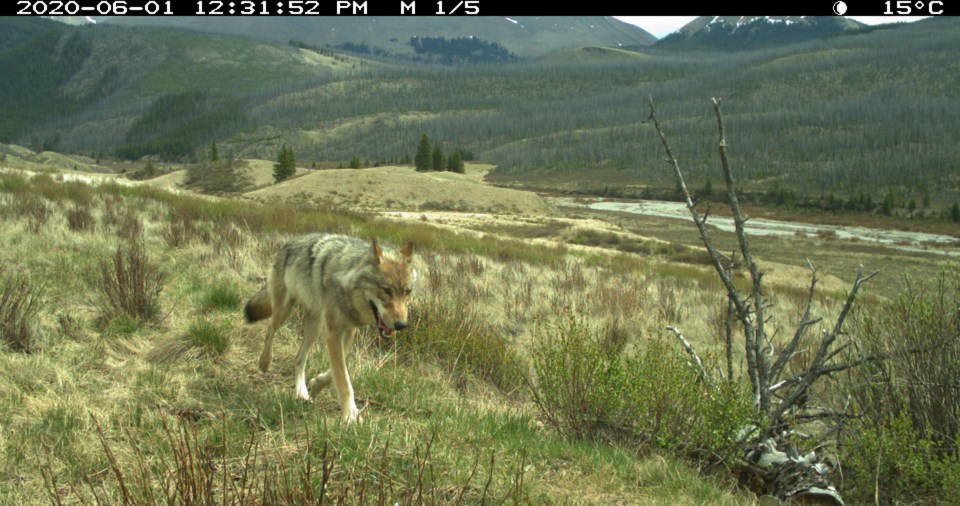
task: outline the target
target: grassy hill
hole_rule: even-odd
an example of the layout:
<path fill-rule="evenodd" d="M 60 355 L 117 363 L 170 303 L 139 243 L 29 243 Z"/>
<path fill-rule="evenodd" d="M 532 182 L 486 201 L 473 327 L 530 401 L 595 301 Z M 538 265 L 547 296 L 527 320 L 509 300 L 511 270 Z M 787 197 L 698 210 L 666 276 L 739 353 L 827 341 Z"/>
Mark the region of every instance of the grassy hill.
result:
<path fill-rule="evenodd" d="M 526 208 L 524 215 L 475 217 L 468 213 L 382 213 L 357 210 L 358 198 L 346 191 L 334 209 L 194 196 L 162 190 L 177 173 L 142 182 L 124 180 L 90 184 L 68 177 L 80 171 L 48 168 L 38 158 L 30 173 L 8 168 L 0 172 L 0 226 L 7 247 L 0 249 L 0 428 L 0 478 L 1 502 L 83 501 L 184 504 L 196 501 L 303 504 L 323 496 L 332 501 L 390 503 L 755 504 L 755 495 L 735 485 L 736 437 L 752 419 L 742 373 L 722 391 L 702 382 L 663 327 L 678 324 L 709 364 L 720 364 L 725 294 L 700 252 L 682 244 L 694 235 L 689 224 L 562 216 Z M 414 242 L 420 280 L 411 307 L 410 328 L 388 342 L 364 331 L 350 364 L 365 422 L 353 428 L 339 424 L 339 406 L 329 391 L 304 404 L 293 397 L 292 363 L 302 329 L 297 316 L 278 333 L 274 370 L 264 375 L 255 368 L 264 326 L 243 325 L 240 307 L 262 284 L 274 253 L 290 236 L 317 231 L 344 233 L 395 243 Z M 851 263 L 886 265 L 890 276 L 910 270 L 922 284 L 934 280 L 942 259 L 820 238 L 796 237 L 753 241 L 766 277 L 764 296 L 777 310 L 766 323 L 778 345 L 803 312 L 808 289 L 800 255 L 816 247 L 821 271 L 814 307 L 828 321 L 841 310 Z M 923 432 L 871 433 L 868 418 L 847 417 L 843 434 L 853 442 L 836 451 L 844 460 L 844 497 L 873 500 L 877 457 L 869 445 L 885 445 L 883 497 L 948 498 L 956 461 L 942 460 L 929 440 L 909 439 Z M 864 319 L 850 325 L 851 341 L 866 346 L 876 338 L 869 324 L 902 308 L 894 280 L 860 296 Z M 817 402 L 838 410 L 877 379 L 869 372 L 829 381 L 815 391 Z M 441 193 L 464 196 L 479 178 L 468 171 L 467 176 L 430 174 L 452 184 Z M 899 454 L 924 455 L 915 465 L 923 487 L 898 474 Z M 328 185 L 340 171 L 312 172 L 289 183 Z M 3 150 L 18 165 L 32 156 L 23 147 Z M 801 345 L 800 358 L 815 351 L 817 331 Z M 390 174 L 400 169 L 363 169 L 359 174 Z M 249 161 L 250 170 L 263 173 L 265 161 Z M 687 237 L 667 242 L 650 235 Z M 733 238 L 717 234 L 724 249 Z M 322 352 L 310 370 L 323 368 Z M 804 430 L 823 430 L 819 421 Z"/>
<path fill-rule="evenodd" d="M 380 210 L 437 210 L 496 213 L 503 214 L 543 215 L 549 212 L 547 205 L 533 193 L 485 185 L 470 176 L 446 172 L 421 173 L 413 171 L 411 167 L 377 167 L 368 169 L 340 169 L 313 171 L 307 175 L 245 193 L 243 197 L 262 202 L 294 202 L 313 205 Z"/>
<path fill-rule="evenodd" d="M 146 186 L 92 186 L 6 171 L 0 177 L 1 228 L 8 244 L 0 253 L 2 291 L 28 280 L 15 294 L 36 294 L 38 302 L 26 317 L 29 333 L 13 335 L 4 319 L 4 348 L 0 351 L 2 483 L 18 482 L 18 487 L 0 487 L 2 502 L 31 503 L 46 500 L 185 504 L 191 501 L 302 503 L 314 494 L 361 503 L 547 503 L 606 504 L 613 500 L 633 503 L 752 504 L 755 500 L 721 476 L 698 477 L 695 468 L 669 453 L 649 453 L 596 440 L 570 441 L 542 425 L 520 379 L 523 351 L 568 317 L 547 293 L 552 282 L 580 283 L 565 296 L 583 299 L 583 312 L 605 307 L 579 290 L 595 290 L 607 297 L 642 297 L 636 289 L 649 274 L 639 263 L 614 287 L 601 267 L 621 262 L 617 257 L 565 253 L 563 247 L 433 228 L 417 219 L 399 221 L 342 211 L 324 212 L 175 195 Z M 264 327 L 243 325 L 240 306 L 258 289 L 277 246 L 291 234 L 322 230 L 415 241 L 422 278 L 411 317 L 412 328 L 388 343 L 363 334 L 350 367 L 366 421 L 357 427 L 342 426 L 334 396 L 325 391 L 311 404 L 293 397 L 291 359 L 298 345 L 299 325 L 291 322 L 277 337 L 275 371 L 262 375 L 254 366 Z M 144 306 L 114 307 L 100 284 L 113 273 L 115 255 L 140 261 L 155 290 Z M 655 324 L 651 316 L 606 306 L 596 323 L 622 313 L 642 329 Z M 310 368 L 322 367 L 322 353 Z M 5 301 L 0 312 L 9 318 Z"/>

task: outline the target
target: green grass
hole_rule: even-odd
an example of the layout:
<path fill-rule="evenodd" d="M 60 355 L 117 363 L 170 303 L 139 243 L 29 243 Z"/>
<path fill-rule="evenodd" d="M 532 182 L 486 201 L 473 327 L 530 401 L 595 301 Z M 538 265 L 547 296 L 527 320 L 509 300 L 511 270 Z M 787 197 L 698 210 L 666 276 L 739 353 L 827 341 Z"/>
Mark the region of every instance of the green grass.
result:
<path fill-rule="evenodd" d="M 190 325 L 187 331 L 187 339 L 191 346 L 195 346 L 207 354 L 215 357 L 224 355 L 229 350 L 231 343 L 227 328 L 204 319 L 197 321 Z"/>
<path fill-rule="evenodd" d="M 102 334 L 106 336 L 128 336 L 140 330 L 143 323 L 133 316 L 122 314 L 105 321 L 102 330 Z"/>
<path fill-rule="evenodd" d="M 237 285 L 219 282 L 208 286 L 200 295 L 200 306 L 203 311 L 238 311 L 243 303 L 242 295 Z"/>
<path fill-rule="evenodd" d="M 619 321 L 628 346 L 638 346 L 655 327 L 654 293 L 662 288 L 650 283 L 650 266 L 623 254 L 594 266 L 562 247 L 542 247 L 505 237 L 494 240 L 355 213 L 190 198 L 143 187 L 103 186 L 89 189 L 94 231 L 71 231 L 65 217 L 74 199 L 48 200 L 52 217 L 33 234 L 22 218 L 0 220 L 7 247 L 0 251 L 0 261 L 27 270 L 34 280 L 59 280 L 49 293 L 60 302 L 39 312 L 42 354 L 0 353 L 0 483 L 18 483 L 17 488 L 0 485 L 0 502 L 14 504 L 53 501 L 121 502 L 183 504 L 187 496 L 166 497 L 164 490 L 196 494 L 193 500 L 241 502 L 244 492 L 276 502 L 301 503 L 324 493 L 347 502 L 376 501 L 438 503 L 607 504 L 611 503 L 750 504 L 755 500 L 723 475 L 703 475 L 671 451 L 616 445 L 594 440 L 572 440 L 545 426 L 523 388 L 521 375 L 529 361 L 531 328 L 577 311 L 602 324 Z M 296 316 L 276 334 L 273 371 L 263 374 L 255 367 L 265 325 L 245 325 L 240 310 L 243 301 L 261 288 L 274 246 L 287 236 L 307 231 L 322 230 L 381 237 L 397 244 L 412 238 L 421 279 L 412 303 L 410 328 L 388 342 L 361 337 L 348 364 L 365 423 L 345 426 L 332 388 L 318 393 L 310 404 L 293 396 L 293 360 L 302 333 Z M 104 223 L 110 207 L 129 211 L 142 222 L 144 254 L 166 275 L 157 303 L 162 317 L 148 325 L 125 313 L 103 321 L 85 271 L 116 252 L 118 239 Z M 175 219 L 191 219 L 199 229 L 217 231 L 206 244 L 200 237 L 173 248 L 162 235 L 163 225 Z M 325 367 L 325 353 L 316 353 L 307 364 L 312 375 Z M 33 195 L 33 184 L 51 184 L 42 180 L 14 190 Z M 237 255 L 216 254 L 217 242 Z M 611 277 L 609 269 L 631 265 Z M 243 239 L 228 238 L 224 226 Z"/>

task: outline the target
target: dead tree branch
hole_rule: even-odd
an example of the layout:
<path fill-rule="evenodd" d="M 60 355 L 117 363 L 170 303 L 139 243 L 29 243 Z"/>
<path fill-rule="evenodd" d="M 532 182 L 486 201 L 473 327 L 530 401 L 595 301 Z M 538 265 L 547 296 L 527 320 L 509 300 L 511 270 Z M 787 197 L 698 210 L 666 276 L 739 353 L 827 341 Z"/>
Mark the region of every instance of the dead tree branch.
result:
<path fill-rule="evenodd" d="M 699 232 L 701 240 L 704 244 L 711 259 L 712 264 L 725 287 L 730 301 L 734 306 L 739 319 L 743 326 L 745 337 L 745 352 L 752 389 L 755 397 L 754 402 L 755 406 L 761 408 L 761 388 L 759 378 L 757 374 L 758 366 L 756 335 L 747 303 L 741 296 L 733 281 L 731 272 L 725 268 L 719 250 L 714 246 L 705 222 L 696 208 L 690 193 L 686 185 L 678 162 L 662 130 L 657 117 L 653 101 L 651 96 L 650 101 L 650 118 L 653 122 L 658 136 L 664 148 L 679 186 L 684 194 L 686 206 Z"/>
<path fill-rule="evenodd" d="M 695 366 L 698 372 L 700 378 L 708 382 L 711 386 L 715 386 L 715 384 L 705 368 L 701 359 L 692 346 L 683 336 L 679 328 L 672 326 L 668 326 L 667 329 L 674 333 L 674 334 L 693 361 L 691 365 Z"/>
<path fill-rule="evenodd" d="M 773 492 L 782 499 L 801 493 L 823 495 L 815 490 L 831 489 L 826 495 L 840 502 L 839 496 L 822 475 L 825 464 L 817 463 L 812 451 L 809 458 L 772 462 L 769 457 L 783 452 L 776 452 L 776 444 L 793 431 L 789 424 L 796 419 L 822 418 L 824 411 L 811 415 L 806 409 L 810 388 L 817 379 L 879 359 L 879 356 L 860 356 L 844 362 L 836 362 L 837 357 L 847 349 L 848 344 L 838 344 L 838 339 L 843 333 L 843 326 L 861 287 L 877 273 L 865 275 L 861 266 L 848 296 L 830 331 L 824 330 L 810 364 L 802 371 L 787 379 L 781 379 L 784 373 L 800 352 L 801 346 L 811 327 L 822 322 L 822 318 L 813 316 L 813 302 L 818 280 L 817 268 L 808 260 L 811 276 L 803 313 L 793 334 L 781 349 L 776 340 L 776 333 L 768 335 L 766 310 L 772 306 L 766 300 L 763 285 L 763 276 L 751 252 L 745 226 L 748 219 L 741 209 L 727 152 L 724 123 L 719 100 L 712 99 L 718 130 L 718 153 L 740 253 L 752 281 L 749 295 L 742 294 L 732 279 L 733 264 L 715 247 L 706 224 L 706 216 L 700 214 L 685 183 L 681 169 L 657 118 L 652 97 L 649 106 L 650 115 L 690 214 L 728 296 L 727 319 L 725 326 L 727 345 L 727 374 L 732 378 L 732 314 L 740 321 L 744 339 L 744 353 L 755 406 L 762 420 L 744 443 L 747 467 L 758 471 L 762 480 L 773 488 Z M 668 327 L 676 336 L 703 376 L 709 379 L 704 365 L 690 344 L 675 327 Z M 762 461 L 770 465 L 758 465 Z"/>

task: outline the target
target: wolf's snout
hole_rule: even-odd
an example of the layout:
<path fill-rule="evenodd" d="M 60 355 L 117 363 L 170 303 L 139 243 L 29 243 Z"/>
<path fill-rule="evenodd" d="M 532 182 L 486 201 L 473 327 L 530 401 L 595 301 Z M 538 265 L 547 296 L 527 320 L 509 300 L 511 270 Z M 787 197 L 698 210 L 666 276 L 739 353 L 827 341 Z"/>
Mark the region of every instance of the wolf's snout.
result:
<path fill-rule="evenodd" d="M 409 326 L 405 321 L 399 320 L 394 323 L 394 329 L 398 331 L 406 329 Z"/>

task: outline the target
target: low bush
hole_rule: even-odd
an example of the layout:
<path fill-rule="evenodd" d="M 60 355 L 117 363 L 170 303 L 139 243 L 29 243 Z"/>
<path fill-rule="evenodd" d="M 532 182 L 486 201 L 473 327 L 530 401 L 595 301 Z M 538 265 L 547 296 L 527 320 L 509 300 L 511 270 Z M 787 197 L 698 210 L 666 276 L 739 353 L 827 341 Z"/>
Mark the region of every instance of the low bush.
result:
<path fill-rule="evenodd" d="M 148 257 L 141 237 L 119 242 L 114 257 L 101 259 L 98 270 L 92 277 L 92 283 L 99 293 L 102 317 L 108 320 L 120 315 L 125 315 L 143 322 L 158 321 L 161 315 L 159 299 L 163 287 L 165 275 Z"/>
<path fill-rule="evenodd" d="M 955 497 L 960 490 L 960 446 L 957 441 L 960 430 L 960 285 L 960 268 L 941 274 L 935 283 L 921 284 L 905 278 L 903 291 L 890 303 L 859 314 L 857 332 L 864 353 L 879 359 L 867 363 L 850 376 L 846 388 L 852 400 L 855 418 L 842 431 L 842 460 L 845 466 L 845 486 L 864 499 L 879 499 L 881 503 L 898 501 L 919 502 Z"/>
<path fill-rule="evenodd" d="M 191 324 L 187 332 L 186 340 L 189 345 L 198 349 L 205 354 L 216 357 L 222 356 L 229 350 L 231 342 L 227 329 L 223 326 L 205 319 L 200 319 Z"/>
<path fill-rule="evenodd" d="M 228 311 L 235 310 L 239 310 L 243 301 L 243 297 L 239 289 L 235 284 L 231 284 L 222 282 L 216 282 L 205 287 L 201 295 L 201 309 L 205 311 L 223 310 Z"/>
<path fill-rule="evenodd" d="M 610 346 L 617 341 L 592 330 L 573 318 L 564 326 L 541 335 L 533 354 L 535 381 L 531 383 L 532 392 L 545 422 L 559 432 L 575 438 L 627 441 L 647 446 L 671 450 L 706 463 L 718 463 L 732 458 L 738 432 L 750 424 L 752 411 L 744 393 L 730 384 L 716 389 L 698 379 L 698 372 L 688 365 L 685 357 L 663 340 L 651 338 L 639 351 L 621 352 L 618 346 Z"/>
<path fill-rule="evenodd" d="M 95 228 L 96 220 L 88 208 L 77 205 L 75 205 L 66 211 L 66 216 L 69 229 L 78 232 L 92 232 Z"/>
<path fill-rule="evenodd" d="M 494 385 L 502 391 L 508 393 L 519 391 L 523 384 L 524 362 L 500 325 L 486 321 L 476 312 L 470 310 L 470 305 L 434 297 L 424 301 L 419 301 L 410 308 L 410 329 L 398 334 L 397 341 L 402 343 L 400 348 L 413 351 L 417 357 L 437 359 L 449 372 L 458 374 L 467 371 Z"/>

